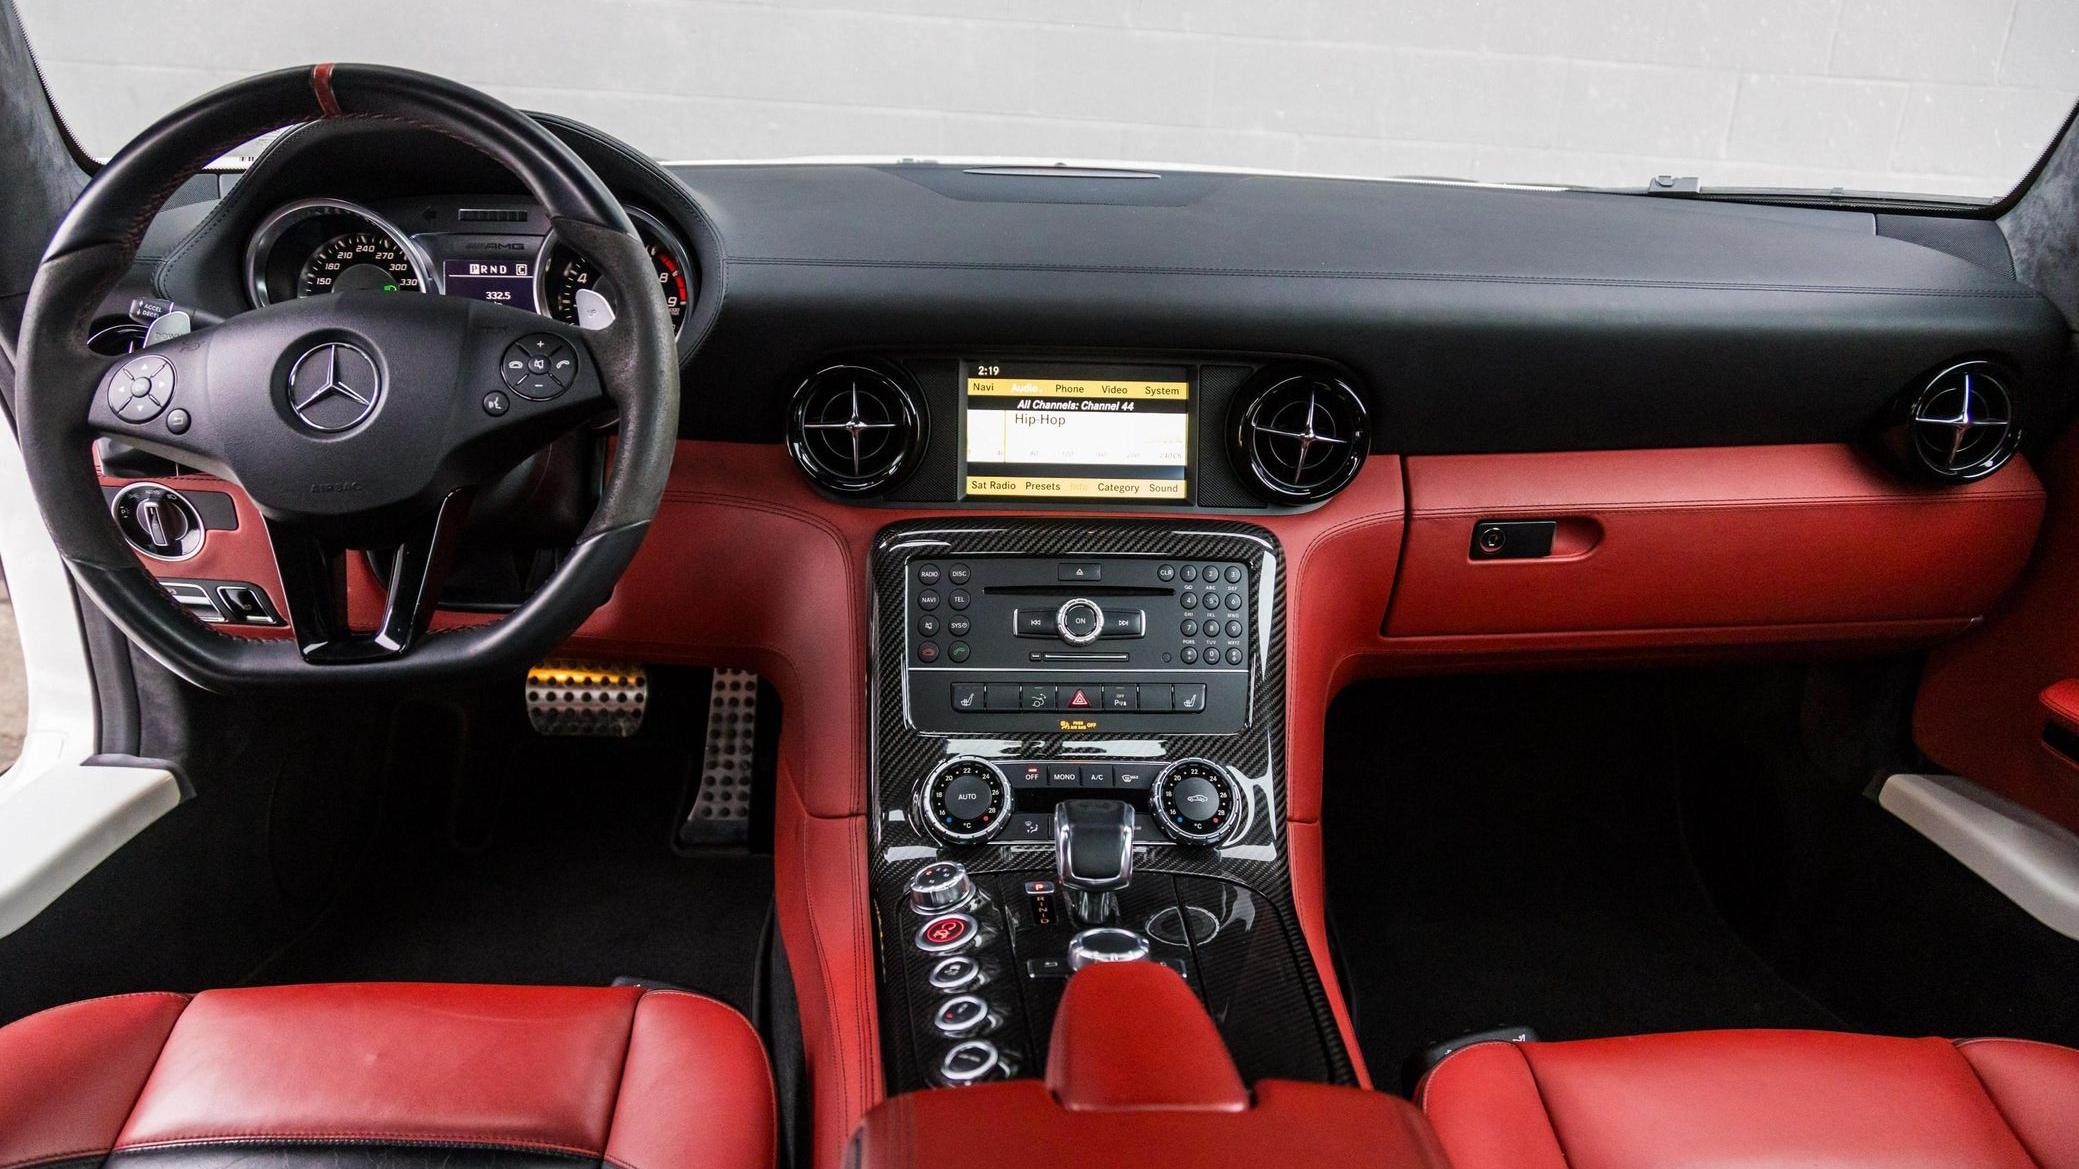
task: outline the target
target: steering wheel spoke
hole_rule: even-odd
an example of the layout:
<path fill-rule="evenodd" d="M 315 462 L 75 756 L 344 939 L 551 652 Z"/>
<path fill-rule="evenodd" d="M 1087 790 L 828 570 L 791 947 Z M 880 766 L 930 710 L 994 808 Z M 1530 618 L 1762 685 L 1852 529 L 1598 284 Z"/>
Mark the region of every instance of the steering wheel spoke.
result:
<path fill-rule="evenodd" d="M 278 520 L 268 520 L 268 528 L 298 647 L 305 661 L 321 666 L 354 664 L 404 656 L 427 631 L 459 549 L 474 493 L 467 488 L 451 493 L 437 508 L 405 525 L 400 543 L 383 550 L 389 554 L 385 607 L 376 630 L 365 633 L 353 631 L 348 618 L 347 559 L 358 551 L 307 526 Z"/>

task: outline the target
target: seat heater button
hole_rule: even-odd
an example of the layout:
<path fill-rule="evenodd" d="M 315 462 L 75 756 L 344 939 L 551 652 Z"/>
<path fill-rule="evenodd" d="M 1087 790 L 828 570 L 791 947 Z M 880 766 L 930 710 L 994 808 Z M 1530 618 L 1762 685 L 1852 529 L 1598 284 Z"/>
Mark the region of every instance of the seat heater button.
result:
<path fill-rule="evenodd" d="M 998 1050 L 993 1044 L 985 1040 L 969 1040 L 950 1049 L 941 1060 L 940 1073 L 949 1084 L 957 1086 L 978 1082 L 996 1070 L 1000 1061 Z"/>
<path fill-rule="evenodd" d="M 1202 684 L 1179 684 L 1175 686 L 1174 710 L 1184 712 L 1197 712 L 1205 709 L 1206 695 L 1206 687 Z"/>
<path fill-rule="evenodd" d="M 920 926 L 914 937 L 915 948 L 927 953 L 950 953 L 964 948 L 972 942 L 978 930 L 976 919 L 969 914 L 956 912 L 938 916 Z"/>
<path fill-rule="evenodd" d="M 985 698 L 986 691 L 983 684 L 969 683 L 955 683 L 952 687 L 952 706 L 958 712 L 978 712 L 986 709 Z"/>

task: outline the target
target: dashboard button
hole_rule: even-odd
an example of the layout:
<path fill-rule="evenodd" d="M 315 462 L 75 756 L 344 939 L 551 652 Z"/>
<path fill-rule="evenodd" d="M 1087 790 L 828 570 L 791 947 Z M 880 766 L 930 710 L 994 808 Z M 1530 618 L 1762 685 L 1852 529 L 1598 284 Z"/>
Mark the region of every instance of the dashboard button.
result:
<path fill-rule="evenodd" d="M 1132 685 L 1112 685 L 1104 688 L 1105 709 L 1112 711 L 1133 711 L 1138 709 L 1136 687 Z"/>
<path fill-rule="evenodd" d="M 1157 571 L 1158 580 L 1165 582 L 1171 581 L 1176 578 L 1177 572 L 1175 566 L 1168 564 L 1162 564 Z"/>
<path fill-rule="evenodd" d="M 1225 659 L 1230 666 L 1241 666 L 1245 659 L 1245 654 L 1240 646 L 1231 646 L 1226 650 Z"/>
<path fill-rule="evenodd" d="M 1114 767 L 1114 779 L 1115 787 L 1122 790 L 1149 790 L 1157 770 L 1156 765 L 1143 763 L 1116 763 Z"/>
<path fill-rule="evenodd" d="M 1242 608 L 1243 600 L 1242 594 L 1238 591 L 1226 593 L 1226 608 L 1231 611 L 1238 611 Z"/>
<path fill-rule="evenodd" d="M 944 958 L 933 967 L 927 978 L 933 988 L 943 992 L 956 993 L 971 989 L 982 982 L 980 965 L 973 958 L 961 956 Z"/>
<path fill-rule="evenodd" d="M 927 637 L 934 637 L 940 632 L 940 623 L 937 617 L 929 615 L 925 615 L 918 620 L 917 629 L 920 635 Z"/>
<path fill-rule="evenodd" d="M 1230 637 L 1238 638 L 1243 635 L 1244 627 L 1240 619 L 1229 619 L 1226 624 L 1225 632 Z"/>
<path fill-rule="evenodd" d="M 940 652 L 939 647 L 935 642 L 925 641 L 917 646 L 916 654 L 920 663 L 929 664 L 937 662 Z"/>
<path fill-rule="evenodd" d="M 1206 699 L 1206 687 L 1202 684 L 1179 684 L 1175 686 L 1174 709 L 1180 712 L 1198 712 L 1204 710 Z"/>
<path fill-rule="evenodd" d="M 955 912 L 938 916 L 920 926 L 914 937 L 914 946 L 927 953 L 946 953 L 961 949 L 973 941 L 978 928 L 976 919 L 967 913 Z"/>
<path fill-rule="evenodd" d="M 947 570 L 947 578 L 952 585 L 959 586 L 965 586 L 971 580 L 971 570 L 969 566 L 963 563 L 954 563 Z"/>
<path fill-rule="evenodd" d="M 1051 637 L 1055 635 L 1054 620 L 1054 611 L 1047 609 L 1017 609 L 1014 616 L 1015 630 L 1019 637 Z"/>
<path fill-rule="evenodd" d="M 1068 582 L 1098 581 L 1102 579 L 1102 565 L 1095 562 L 1062 562 L 1058 567 L 1058 580 Z"/>
<path fill-rule="evenodd" d="M 927 563 L 918 566 L 916 574 L 918 583 L 927 586 L 936 586 L 942 578 L 942 570 L 938 564 Z"/>
<path fill-rule="evenodd" d="M 1168 684 L 1141 684 L 1138 689 L 1139 706 L 1142 711 L 1168 712 L 1172 707 L 1172 686 Z"/>
<path fill-rule="evenodd" d="M 1052 842 L 1053 820 L 1051 814 L 1028 812 L 1015 812 L 1008 818 L 1000 839 L 1017 842 Z"/>
<path fill-rule="evenodd" d="M 1188 645 L 1181 648 L 1180 657 L 1183 663 L 1187 665 L 1192 665 L 1198 663 L 1199 653 L 1197 647 Z"/>
<path fill-rule="evenodd" d="M 1186 591 L 1178 598 L 1181 605 L 1186 611 L 1195 609 L 1198 604 L 1198 595 L 1191 591 Z"/>
<path fill-rule="evenodd" d="M 1197 581 L 1198 577 L 1198 570 L 1196 565 L 1186 564 L 1179 571 L 1179 575 L 1182 581 L 1189 583 Z"/>
<path fill-rule="evenodd" d="M 917 595 L 917 606 L 926 611 L 932 611 L 937 609 L 941 601 L 941 595 L 934 591 L 926 590 Z"/>
<path fill-rule="evenodd" d="M 1238 565 L 1230 565 L 1225 569 L 1224 577 L 1227 582 L 1233 584 L 1239 584 L 1243 578 L 1243 569 Z"/>
<path fill-rule="evenodd" d="M 956 1086 L 970 1084 L 980 1081 L 996 1070 L 1000 1062 L 999 1050 L 988 1041 L 976 1039 L 964 1042 L 948 1050 L 941 1060 L 940 1074 L 947 1083 Z"/>
<path fill-rule="evenodd" d="M 956 637 L 965 637 L 971 630 L 972 624 L 971 619 L 965 616 L 954 616 L 949 619 L 947 627 L 950 634 Z"/>
<path fill-rule="evenodd" d="M 1019 709 L 1020 689 L 1016 684 L 1004 683 L 991 683 L 986 685 L 985 709 L 992 711 L 1007 711 Z"/>
<path fill-rule="evenodd" d="M 1093 711 L 1101 708 L 1101 688 L 1093 685 L 1078 685 L 1061 688 L 1059 709 L 1066 711 Z"/>
<path fill-rule="evenodd" d="M 1051 686 L 1037 686 L 1029 685 L 1022 688 L 1020 702 L 1021 709 L 1033 711 L 1045 711 L 1053 709 L 1055 688 Z"/>
<path fill-rule="evenodd" d="M 1044 764 L 1037 763 L 1014 764 L 1005 769 L 1014 790 L 1029 790 L 1048 786 L 1047 770 Z"/>
<path fill-rule="evenodd" d="M 958 712 L 979 712 L 986 709 L 985 698 L 986 691 L 982 684 L 968 683 L 955 683 L 952 687 L 952 706 Z"/>
<path fill-rule="evenodd" d="M 948 649 L 948 659 L 957 664 L 967 661 L 971 653 L 970 645 L 963 641 L 954 641 Z"/>
<path fill-rule="evenodd" d="M 948 603 L 953 610 L 965 610 L 971 602 L 970 594 L 960 589 L 955 589 L 948 595 Z"/>
<path fill-rule="evenodd" d="M 1146 618 L 1144 610 L 1132 609 L 1108 609 L 1103 612 L 1104 625 L 1103 636 L 1109 638 L 1124 638 L 1144 636 Z"/>
<path fill-rule="evenodd" d="M 1109 789 L 1115 787 L 1114 768 L 1109 764 L 1083 764 L 1081 768 L 1081 786 L 1085 788 L 1102 788 Z"/>
<path fill-rule="evenodd" d="M 1048 765 L 1048 778 L 1050 787 L 1077 787 L 1081 785 L 1081 772 L 1077 765 L 1070 763 L 1054 763 Z"/>

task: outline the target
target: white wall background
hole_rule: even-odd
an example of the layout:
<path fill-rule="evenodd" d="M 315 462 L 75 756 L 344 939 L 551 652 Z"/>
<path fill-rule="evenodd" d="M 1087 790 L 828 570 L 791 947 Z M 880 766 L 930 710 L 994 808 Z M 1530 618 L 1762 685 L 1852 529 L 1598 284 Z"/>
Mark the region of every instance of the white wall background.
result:
<path fill-rule="evenodd" d="M 88 150 L 105 155 L 157 114 L 210 87 L 257 70 L 326 59 L 383 61 L 445 73 L 523 105 L 589 120 L 661 158 L 696 159 L 817 155 L 988 156 L 1190 162 L 1370 176 L 1417 175 L 1635 186 L 1660 172 L 1701 176 L 1708 186 L 1772 185 L 2002 195 L 2040 152 L 2079 96 L 2079 0 L 1048 0 L 498 0 L 337 0 L 207 4 L 192 0 L 16 0 L 61 107 Z"/>

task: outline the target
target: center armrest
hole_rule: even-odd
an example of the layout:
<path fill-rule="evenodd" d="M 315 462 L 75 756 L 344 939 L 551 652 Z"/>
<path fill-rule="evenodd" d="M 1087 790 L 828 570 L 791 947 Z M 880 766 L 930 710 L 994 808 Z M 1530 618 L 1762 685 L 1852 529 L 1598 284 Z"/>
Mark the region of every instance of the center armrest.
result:
<path fill-rule="evenodd" d="M 1446 1163 L 1423 1116 L 1398 1097 L 1352 1088 L 1269 1079 L 1246 1089 L 1213 1022 L 1186 983 L 1168 968 L 1146 961 L 1091 966 L 1072 977 L 1056 1017 L 1044 1082 L 1030 1079 L 912 1093 L 891 1098 L 866 1115 L 847 1152 L 851 1169 L 971 1169 L 976 1164 L 1013 1164 L 1029 1169 L 1147 1165 L 1239 1166 L 1303 1164 L 1310 1169 L 1442 1169 Z"/>

